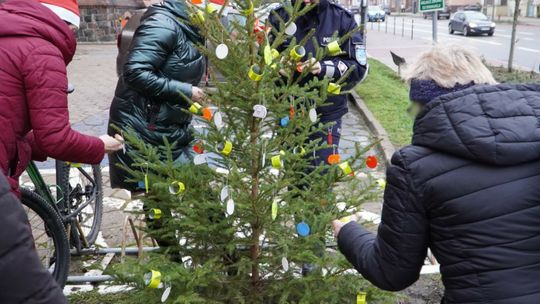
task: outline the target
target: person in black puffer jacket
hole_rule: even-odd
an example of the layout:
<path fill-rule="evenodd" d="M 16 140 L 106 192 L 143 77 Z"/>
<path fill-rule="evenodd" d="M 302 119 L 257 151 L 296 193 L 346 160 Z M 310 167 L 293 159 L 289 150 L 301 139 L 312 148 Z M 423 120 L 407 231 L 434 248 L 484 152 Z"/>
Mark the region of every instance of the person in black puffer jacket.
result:
<path fill-rule="evenodd" d="M 540 304 L 540 172 L 540 84 L 496 84 L 491 75 L 476 55 L 459 47 L 437 47 L 425 53 L 410 69 L 411 100 L 422 106 L 415 120 L 412 145 L 402 148 L 393 156 L 391 165 L 388 169 L 381 223 L 376 236 L 354 222 L 345 223 L 333 222 L 340 250 L 361 274 L 379 288 L 392 291 L 402 290 L 417 281 L 429 246 L 439 263 L 445 290 L 443 303 Z"/>
<path fill-rule="evenodd" d="M 184 110 L 190 107 L 192 101 L 202 103 L 205 97 L 203 91 L 197 86 L 205 70 L 204 56 L 196 49 L 196 44 L 203 44 L 204 40 L 195 27 L 191 25 L 188 8 L 184 0 L 166 0 L 162 4 L 151 6 L 142 18 L 141 23 L 134 35 L 122 74 L 120 75 L 110 110 L 109 134 L 117 134 L 113 125 L 124 130 L 133 129 L 143 141 L 155 146 L 163 146 L 163 137 L 176 145 L 173 149 L 173 158 L 181 163 L 191 158 L 189 146 L 193 139 L 189 129 L 192 116 Z M 127 181 L 131 176 L 117 165 L 129 166 L 134 162 L 127 154 L 120 151 L 110 155 L 110 179 L 112 188 L 122 188 L 134 191 L 140 191 L 142 186 Z"/>
<path fill-rule="evenodd" d="M 0 206 L 2 210 L 0 214 L 0 273 L 3 277 L 0 281 L 0 303 L 5 304 L 64 304 L 68 303 L 60 288 L 51 275 L 42 265 L 36 250 L 29 222 L 22 204 L 10 191 L 10 187 L 4 174 L 0 172 Z"/>

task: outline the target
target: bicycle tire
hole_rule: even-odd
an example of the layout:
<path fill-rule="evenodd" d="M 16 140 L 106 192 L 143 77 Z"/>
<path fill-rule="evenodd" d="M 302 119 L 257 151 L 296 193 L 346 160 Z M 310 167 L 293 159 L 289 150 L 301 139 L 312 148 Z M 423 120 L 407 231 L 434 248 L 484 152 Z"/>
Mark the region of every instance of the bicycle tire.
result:
<path fill-rule="evenodd" d="M 60 216 L 56 210 L 39 195 L 29 189 L 21 188 L 21 201 L 23 204 L 34 212 L 42 219 L 46 226 L 47 235 L 51 237 L 55 247 L 54 255 L 55 261 L 54 269 L 51 275 L 62 288 L 65 286 L 69 271 L 70 261 L 70 248 L 64 224 Z"/>
<path fill-rule="evenodd" d="M 94 178 L 96 185 L 96 198 L 92 204 L 88 205 L 93 207 L 93 216 L 92 223 L 88 232 L 85 236 L 89 246 L 94 244 L 98 236 L 101 227 L 103 212 L 103 186 L 101 168 L 99 165 L 92 165 L 91 168 L 92 172 L 88 173 Z M 71 191 L 73 187 L 70 184 L 71 165 L 69 163 L 56 160 L 56 166 L 57 184 L 62 190 L 62 197 L 66 198 L 70 196 Z"/>

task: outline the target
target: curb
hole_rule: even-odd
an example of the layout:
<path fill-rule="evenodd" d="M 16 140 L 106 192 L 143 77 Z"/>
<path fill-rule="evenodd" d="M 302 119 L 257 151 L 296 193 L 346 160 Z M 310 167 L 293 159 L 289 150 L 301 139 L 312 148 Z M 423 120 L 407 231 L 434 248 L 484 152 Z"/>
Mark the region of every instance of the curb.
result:
<path fill-rule="evenodd" d="M 360 97 L 355 91 L 351 91 L 350 96 L 355 105 L 356 105 L 366 124 L 370 130 L 380 141 L 378 145 L 380 149 L 385 160 L 387 166 L 391 164 L 391 159 L 396 150 L 394 146 L 391 142 L 386 131 L 368 108 Z"/>

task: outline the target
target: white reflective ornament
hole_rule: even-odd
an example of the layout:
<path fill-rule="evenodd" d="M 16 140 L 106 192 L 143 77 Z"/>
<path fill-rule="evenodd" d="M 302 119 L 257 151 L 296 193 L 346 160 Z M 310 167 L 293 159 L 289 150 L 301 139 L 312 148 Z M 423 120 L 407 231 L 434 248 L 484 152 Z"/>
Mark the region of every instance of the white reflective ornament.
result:
<path fill-rule="evenodd" d="M 161 300 L 162 303 L 166 302 L 166 300 L 167 300 L 169 296 L 171 291 L 171 287 L 169 287 L 171 286 L 167 287 L 164 291 L 162 295 Z"/>
<path fill-rule="evenodd" d="M 293 22 L 287 26 L 285 30 L 285 34 L 291 36 L 295 34 L 297 30 L 297 27 L 295 23 Z"/>
<path fill-rule="evenodd" d="M 207 159 L 205 154 L 198 154 L 197 156 L 196 154 L 193 160 L 193 161 L 195 165 L 199 165 L 203 164 L 207 162 Z"/>
<path fill-rule="evenodd" d="M 219 110 L 215 113 L 214 114 L 214 123 L 216 127 L 218 130 L 222 128 L 224 126 L 222 116 L 220 111 Z"/>
<path fill-rule="evenodd" d="M 228 215 L 232 215 L 234 213 L 235 205 L 234 200 L 231 198 L 229 198 L 226 205 L 226 211 Z"/>
<path fill-rule="evenodd" d="M 266 163 L 266 153 L 263 153 L 261 161 L 261 167 L 264 168 Z"/>
<path fill-rule="evenodd" d="M 309 118 L 312 123 L 315 123 L 316 122 L 318 118 L 317 116 L 317 112 L 315 108 L 311 108 L 309 111 Z"/>
<path fill-rule="evenodd" d="M 256 104 L 258 105 L 254 105 L 253 108 L 254 111 L 253 116 L 257 118 L 261 118 L 262 119 L 266 117 L 267 113 L 267 109 L 264 105 Z"/>
<path fill-rule="evenodd" d="M 223 44 L 219 44 L 216 48 L 215 53 L 217 57 L 217 58 L 222 60 L 226 58 L 228 56 L 229 50 L 227 46 L 228 45 L 221 43 Z"/>
<path fill-rule="evenodd" d="M 290 270 L 289 269 L 289 262 L 286 257 L 283 257 L 281 261 L 283 270 L 286 271 Z"/>
<path fill-rule="evenodd" d="M 228 186 L 224 186 L 221 191 L 220 194 L 220 198 L 222 202 L 225 202 L 226 200 L 229 196 L 229 188 Z"/>

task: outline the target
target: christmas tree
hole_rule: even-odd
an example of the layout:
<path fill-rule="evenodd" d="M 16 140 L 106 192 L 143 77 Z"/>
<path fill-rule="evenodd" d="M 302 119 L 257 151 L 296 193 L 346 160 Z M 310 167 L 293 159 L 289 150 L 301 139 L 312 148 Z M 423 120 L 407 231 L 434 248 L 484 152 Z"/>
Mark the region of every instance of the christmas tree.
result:
<path fill-rule="evenodd" d="M 319 48 L 317 54 L 306 55 L 302 46 L 306 41 L 292 41 L 286 50 L 278 53 L 277 48 L 295 29 L 294 20 L 312 8 L 288 5 L 290 20 L 270 30 L 258 25 L 264 10 L 262 1 L 236 0 L 220 7 L 210 3 L 192 9 L 192 21 L 207 40 L 207 45 L 198 48 L 210 60 L 210 79 L 222 78 L 208 96 L 208 103 L 203 105 L 193 103 L 189 109 L 203 126 L 203 132 L 195 132 L 194 157 L 190 164 L 176 164 L 169 150 L 173 142 L 162 147 L 147 146 L 132 133 L 125 133 L 128 140 L 135 148 L 133 155 L 138 164 L 128 169 L 137 181 L 143 181 L 146 193 L 144 200 L 146 217 L 150 219 L 147 233 L 158 240 L 169 240 L 161 253 L 147 255 L 141 261 L 129 261 L 117 267 L 116 274 L 120 279 L 135 284 L 142 289 L 149 302 L 158 302 L 162 296 L 174 303 L 351 303 L 366 296 L 373 298 L 384 297 L 358 275 L 336 250 L 331 230 L 331 220 L 345 216 L 374 194 L 377 184 L 371 179 L 358 180 L 354 173 L 369 172 L 363 150 L 358 147 L 356 155 L 349 159 L 342 159 L 337 150 L 326 162 L 316 162 L 314 152 L 332 143 L 308 141 L 309 134 L 326 131 L 329 126 L 318 121 L 316 108 L 322 105 L 329 94 L 339 94 L 344 80 L 333 83 L 309 76 L 308 69 L 298 63 L 310 61 L 309 55 L 320 61 L 329 52 L 339 52 L 339 47 Z M 221 19 L 225 10 L 235 7 L 244 18 L 224 25 Z M 302 265 L 310 265 L 313 270 L 308 274 L 301 274 Z M 372 156 L 367 163 L 371 167 L 377 164 Z"/>

